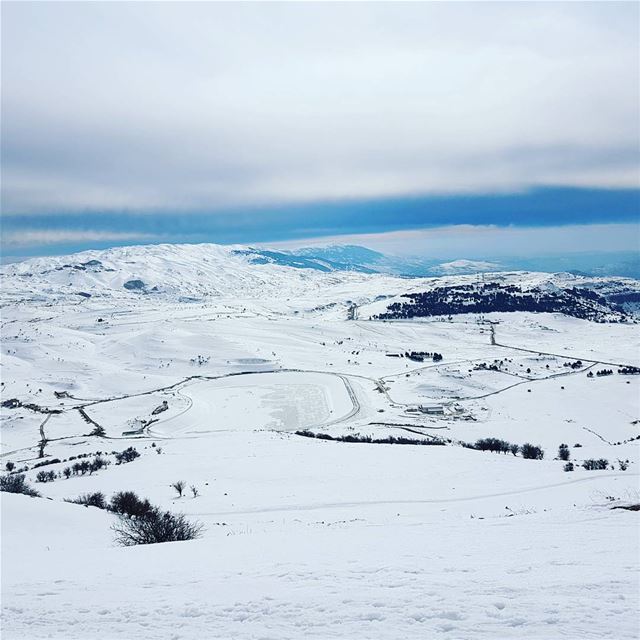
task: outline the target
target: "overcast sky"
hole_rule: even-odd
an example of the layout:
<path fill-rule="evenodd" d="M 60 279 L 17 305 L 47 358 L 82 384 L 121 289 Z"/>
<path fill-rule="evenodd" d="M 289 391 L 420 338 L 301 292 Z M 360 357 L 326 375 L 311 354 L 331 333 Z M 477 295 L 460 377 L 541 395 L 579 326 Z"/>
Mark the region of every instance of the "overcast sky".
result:
<path fill-rule="evenodd" d="M 169 240 L 189 235 L 190 216 L 216 218 L 209 241 L 224 240 L 234 228 L 233 211 L 239 208 L 257 221 L 279 207 L 291 212 L 291 228 L 301 227 L 297 206 L 398 199 L 519 193 L 550 186 L 638 190 L 639 184 L 640 95 L 639 4 L 635 3 L 217 3 L 50 3 L 2 2 L 2 202 L 5 249 L 21 241 L 50 246 L 65 235 L 88 242 L 154 241 L 148 225 L 134 225 L 141 215 L 154 216 L 157 235 Z M 265 240 L 246 225 L 234 241 Z M 434 226 L 427 204 L 413 227 Z M 615 210 L 603 210 L 599 223 L 624 222 Z M 400 207 L 397 228 L 407 227 Z M 509 224 L 521 224 L 515 208 Z M 183 235 L 171 233 L 177 218 Z M 362 214 L 362 231 L 368 231 L 366 213 Z M 273 241 L 287 238 L 284 227 Z"/>

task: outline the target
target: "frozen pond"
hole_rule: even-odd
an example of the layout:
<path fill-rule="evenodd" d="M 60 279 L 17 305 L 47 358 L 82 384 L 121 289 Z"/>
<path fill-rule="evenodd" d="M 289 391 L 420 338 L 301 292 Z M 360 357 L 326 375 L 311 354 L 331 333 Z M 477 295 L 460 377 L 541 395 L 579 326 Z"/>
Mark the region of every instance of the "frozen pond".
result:
<path fill-rule="evenodd" d="M 153 426 L 153 432 L 161 435 L 192 434 L 231 430 L 250 431 L 263 429 L 288 431 L 320 425 L 337 420 L 349 414 L 354 408 L 344 381 L 340 376 L 321 373 L 285 372 L 280 373 L 250 374 L 219 379 L 197 381 L 184 386 L 175 394 L 187 401 L 186 410 Z"/>

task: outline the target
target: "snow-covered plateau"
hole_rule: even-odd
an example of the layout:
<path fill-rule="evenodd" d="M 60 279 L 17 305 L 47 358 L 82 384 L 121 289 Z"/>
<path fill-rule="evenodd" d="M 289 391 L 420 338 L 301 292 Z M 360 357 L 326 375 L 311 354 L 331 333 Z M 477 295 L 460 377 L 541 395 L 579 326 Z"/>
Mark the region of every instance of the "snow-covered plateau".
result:
<path fill-rule="evenodd" d="M 524 272 L 409 279 L 302 254 L 296 256 L 244 247 L 158 245 L 95 251 L 59 258 L 43 258 L 2 266 L 2 464 L 5 479 L 21 474 L 41 498 L 2 491 L 2 639 L 316 639 L 638 638 L 640 459 L 640 284 L 638 280 Z M 133 491 L 157 506 L 202 524 L 202 535 L 194 540 L 132 546 L 118 546 L 113 528 L 121 519 L 110 510 L 65 501 L 101 491 L 107 500 L 120 491 Z M 477 443 L 489 437 L 518 446 L 495 453 Z M 545 456 L 524 457 L 525 443 L 539 447 Z M 120 454 L 131 446 L 141 455 L 127 462 Z M 171 485 L 185 481 L 182 497 Z"/>

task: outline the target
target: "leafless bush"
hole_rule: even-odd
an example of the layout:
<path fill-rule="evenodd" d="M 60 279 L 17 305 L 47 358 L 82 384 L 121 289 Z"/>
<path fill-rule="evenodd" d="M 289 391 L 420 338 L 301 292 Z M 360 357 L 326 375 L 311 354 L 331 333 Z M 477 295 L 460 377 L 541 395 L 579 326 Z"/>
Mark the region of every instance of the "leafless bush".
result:
<path fill-rule="evenodd" d="M 182 497 L 184 491 L 186 487 L 186 483 L 183 481 L 177 481 L 171 485 L 176 491 L 177 492 L 179 497 Z"/>
<path fill-rule="evenodd" d="M 94 492 L 94 493 L 81 494 L 78 498 L 65 500 L 67 502 L 78 504 L 86 506 L 91 506 L 96 507 L 102 509 L 107 509 L 108 507 L 104 494 L 101 492 Z"/>
<path fill-rule="evenodd" d="M 0 492 L 17 493 L 27 495 L 34 497 L 39 497 L 40 493 L 34 489 L 26 482 L 24 474 L 15 474 L 11 475 L 0 476 Z"/>
<path fill-rule="evenodd" d="M 145 516 L 130 518 L 120 516 L 118 522 L 112 526 L 117 544 L 124 546 L 130 546 L 168 542 L 192 540 L 201 536 L 203 529 L 202 523 L 196 522 L 191 522 L 182 514 L 174 514 L 170 512 L 164 512 L 154 509 Z"/>
<path fill-rule="evenodd" d="M 135 492 L 128 491 L 118 492 L 112 496 L 109 507 L 110 510 L 121 515 L 135 517 L 141 517 L 146 515 L 153 511 L 154 507 L 150 503 L 148 499 L 140 499 Z"/>

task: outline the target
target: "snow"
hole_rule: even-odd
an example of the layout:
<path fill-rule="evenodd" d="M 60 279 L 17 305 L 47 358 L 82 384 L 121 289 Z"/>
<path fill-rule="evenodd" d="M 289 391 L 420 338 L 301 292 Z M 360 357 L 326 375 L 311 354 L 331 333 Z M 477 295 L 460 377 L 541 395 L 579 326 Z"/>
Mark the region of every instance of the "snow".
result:
<path fill-rule="evenodd" d="M 255 638 L 344 637 L 389 638 L 485 638 L 508 637 L 637 638 L 635 590 L 638 584 L 632 568 L 637 532 L 635 514 L 624 512 L 606 514 L 595 509 L 576 510 L 570 517 L 538 513 L 521 516 L 465 520 L 464 527 L 445 521 L 437 513 L 389 516 L 383 525 L 342 518 L 267 530 L 253 526 L 229 534 L 224 526 L 200 541 L 124 549 L 109 547 L 87 550 L 97 539 L 90 526 L 91 509 L 78 509 L 87 539 L 80 552 L 57 552 L 57 563 L 44 550 L 8 558 L 6 571 L 20 571 L 5 602 L 5 631 L 11 628 L 11 637 L 113 637 L 178 638 L 201 637 Z M 31 516 L 36 523 L 41 515 L 33 508 Z"/>
<path fill-rule="evenodd" d="M 437 282 L 349 272 L 325 273 L 268 264 L 253 265 L 224 247 L 206 246 L 125 248 L 3 266 L 2 397 L 61 411 L 49 417 L 24 407 L 1 410 L 1 460 L 29 466 L 26 477 L 44 498 L 1 493 L 3 638 L 303 638 L 638 638 L 638 513 L 618 508 L 639 502 L 640 376 L 586 377 L 589 371 L 640 362 L 638 325 L 598 324 L 554 314 L 508 313 L 383 323 L 367 319 L 396 296 Z M 153 503 L 202 522 L 206 530 L 199 540 L 126 548 L 115 546 L 110 512 L 63 502 L 86 492 L 133 490 Z M 41 427 L 48 438 L 44 460 L 62 459 L 41 469 L 61 472 L 73 456 L 100 451 L 112 464 L 94 473 L 35 483 Z M 295 435 L 302 428 L 321 433 L 446 439 L 447 447 L 335 442 Z M 543 446 L 544 460 L 472 450 L 459 445 L 488 435 Z M 519 274 L 484 276 L 534 286 L 572 281 L 573 275 Z M 442 352 L 442 362 L 417 362 L 387 355 L 414 350 Z M 567 443 L 577 470 L 566 473 L 556 455 L 559 443 Z M 142 456 L 117 466 L 113 453 L 133 445 Z M 121 286 L 138 278 L 159 292 L 140 295 Z M 608 458 L 608 469 L 590 472 L 580 467 L 584 459 Z M 170 485 L 179 479 L 198 489 L 179 498 Z M 104 438 L 93 435 L 79 408 L 107 432 Z M 428 415 L 414 410 L 420 405 L 443 406 L 444 415 Z M 99 259 L 84 270 L 55 269 Z M 353 302 L 359 306 L 356 320 L 347 319 Z M 460 283 L 461 275 L 441 279 Z"/>
<path fill-rule="evenodd" d="M 459 273 L 471 273 L 495 270 L 499 269 L 500 265 L 496 263 L 484 261 L 477 261 L 465 259 L 460 259 L 458 260 L 442 263 L 441 263 L 431 268 L 431 271 L 436 274 L 443 275 L 453 275 Z"/>

